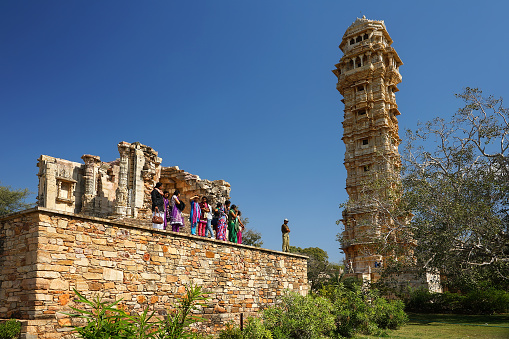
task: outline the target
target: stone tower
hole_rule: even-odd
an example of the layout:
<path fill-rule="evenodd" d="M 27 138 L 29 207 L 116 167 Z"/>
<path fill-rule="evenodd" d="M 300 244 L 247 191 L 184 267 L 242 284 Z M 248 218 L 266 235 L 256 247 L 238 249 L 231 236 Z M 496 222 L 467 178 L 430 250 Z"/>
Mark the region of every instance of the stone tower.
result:
<path fill-rule="evenodd" d="M 343 212 L 344 231 L 342 235 L 342 249 L 345 254 L 346 272 L 368 280 L 376 279 L 378 263 L 384 259 L 376 251 L 373 239 L 387 231 L 390 221 L 385 220 L 380 222 L 372 204 L 366 199 L 366 195 L 377 189 L 373 182 L 381 178 L 399 179 L 400 158 L 398 148 L 400 142 L 397 117 L 399 113 L 395 95 L 398 90 L 397 85 L 403 80 L 398 69 L 403 63 L 392 46 L 392 40 L 383 21 L 369 20 L 364 17 L 356 19 L 346 31 L 339 46 L 344 54 L 333 72 L 338 78 L 337 89 L 343 97 L 344 108 L 343 135 L 342 139 L 346 148 L 344 164 L 347 171 L 346 189 L 349 196 L 349 205 Z"/>

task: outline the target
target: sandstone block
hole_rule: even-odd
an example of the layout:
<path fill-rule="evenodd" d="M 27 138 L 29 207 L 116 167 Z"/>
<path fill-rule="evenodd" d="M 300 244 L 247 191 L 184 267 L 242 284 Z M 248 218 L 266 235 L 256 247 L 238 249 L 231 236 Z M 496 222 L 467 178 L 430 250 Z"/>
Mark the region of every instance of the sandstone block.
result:
<path fill-rule="evenodd" d="M 69 282 L 61 279 L 51 279 L 49 285 L 49 289 L 52 290 L 68 291 L 69 289 Z"/>
<path fill-rule="evenodd" d="M 99 291 L 103 289 L 103 285 L 102 283 L 92 282 L 88 282 L 88 289 L 92 291 Z"/>
<path fill-rule="evenodd" d="M 87 235 L 79 233 L 77 233 L 75 237 L 76 241 L 84 242 L 86 243 L 90 243 L 91 241 L 91 237 Z"/>
<path fill-rule="evenodd" d="M 37 277 L 40 278 L 49 278 L 54 279 L 59 278 L 61 277 L 60 273 L 52 271 L 37 271 L 36 274 Z"/>
<path fill-rule="evenodd" d="M 121 271 L 108 268 L 104 268 L 103 275 L 104 280 L 111 281 L 123 281 L 123 272 Z"/>
<path fill-rule="evenodd" d="M 142 279 L 147 280 L 159 280 L 161 279 L 160 275 L 156 274 L 146 273 L 141 273 L 140 275 Z"/>
<path fill-rule="evenodd" d="M 103 255 L 108 258 L 113 258 L 117 257 L 117 252 L 107 251 L 103 251 Z"/>
<path fill-rule="evenodd" d="M 83 292 L 88 291 L 88 285 L 85 280 L 79 280 L 77 281 L 76 282 L 76 287 L 75 287 L 79 292 Z"/>
<path fill-rule="evenodd" d="M 85 257 L 80 258 L 79 260 L 75 260 L 74 263 L 75 265 L 80 266 L 89 266 L 90 264 L 89 260 Z"/>
<path fill-rule="evenodd" d="M 88 272 L 83 274 L 83 277 L 88 280 L 99 280 L 103 278 L 103 274 L 101 273 L 88 273 Z"/>
<path fill-rule="evenodd" d="M 101 245 L 105 245 L 107 244 L 106 239 L 100 238 L 96 239 L 95 237 L 93 240 L 92 238 L 92 242 L 95 244 Z"/>
<path fill-rule="evenodd" d="M 59 304 L 62 306 L 67 305 L 65 304 L 69 303 L 70 299 L 70 294 L 61 294 L 59 297 Z"/>

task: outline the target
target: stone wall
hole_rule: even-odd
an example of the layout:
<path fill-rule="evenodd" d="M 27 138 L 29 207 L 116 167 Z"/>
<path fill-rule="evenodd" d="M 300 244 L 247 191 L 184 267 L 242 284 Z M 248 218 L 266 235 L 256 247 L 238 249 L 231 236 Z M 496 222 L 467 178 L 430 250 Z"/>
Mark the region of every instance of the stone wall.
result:
<path fill-rule="evenodd" d="M 210 301 L 203 311 L 205 319 L 202 330 L 214 333 L 230 320 L 238 320 L 242 312 L 246 316 L 254 314 L 262 308 L 270 304 L 287 289 L 306 294 L 308 289 L 307 280 L 307 257 L 167 231 L 110 220 L 83 216 L 38 207 L 34 209 L 0 218 L 0 318 L 10 318 L 27 319 L 26 338 L 65 338 L 70 332 L 74 320 L 58 312 L 70 312 L 70 306 L 74 306 L 73 287 L 89 298 L 100 292 L 105 298 L 122 299 L 121 306 L 130 312 L 140 312 L 147 306 L 162 315 L 183 292 L 187 283 L 199 284 L 210 292 Z"/>

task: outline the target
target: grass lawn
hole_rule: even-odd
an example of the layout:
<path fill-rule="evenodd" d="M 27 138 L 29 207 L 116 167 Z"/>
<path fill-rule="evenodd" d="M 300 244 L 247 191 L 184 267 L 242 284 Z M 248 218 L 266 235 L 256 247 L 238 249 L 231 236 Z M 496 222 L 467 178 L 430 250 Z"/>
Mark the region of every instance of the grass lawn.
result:
<path fill-rule="evenodd" d="M 509 314 L 495 315 L 455 315 L 447 314 L 443 315 L 439 314 L 409 314 L 410 322 L 399 330 L 389 331 L 389 338 L 475 338 L 477 339 L 491 338 L 509 338 Z M 379 338 L 371 336 L 358 336 L 355 338 Z"/>

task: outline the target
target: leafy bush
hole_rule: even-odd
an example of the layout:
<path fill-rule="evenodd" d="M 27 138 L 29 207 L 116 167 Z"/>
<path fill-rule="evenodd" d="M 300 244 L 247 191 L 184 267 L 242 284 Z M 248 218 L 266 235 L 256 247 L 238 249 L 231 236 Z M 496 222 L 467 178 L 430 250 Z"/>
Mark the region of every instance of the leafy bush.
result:
<path fill-rule="evenodd" d="M 78 314 L 67 314 L 73 317 L 77 317 L 85 319 L 87 325 L 74 328 L 84 339 L 107 339 L 111 338 L 126 339 L 167 339 L 190 338 L 197 338 L 197 335 L 188 331 L 189 325 L 204 320 L 201 318 L 191 313 L 203 302 L 207 300 L 206 293 L 203 293 L 201 287 L 195 286 L 186 287 L 186 294 L 175 307 L 175 311 L 170 313 L 163 319 L 159 321 L 150 321 L 156 312 L 149 312 L 147 308 L 139 315 L 130 316 L 120 309 L 116 307 L 121 300 L 114 302 L 103 302 L 101 297 L 97 296 L 90 301 L 76 290 L 74 291 L 78 298 L 77 302 L 82 303 L 88 306 L 84 309 L 72 308 Z"/>
<path fill-rule="evenodd" d="M 198 310 L 198 306 L 203 304 L 207 299 L 206 295 L 202 291 L 201 287 L 196 286 L 190 288 L 186 286 L 186 294 L 176 306 L 175 311 L 166 316 L 166 318 L 160 322 L 158 339 L 167 339 L 190 338 L 194 336 L 190 333 L 185 333 L 185 329 L 194 323 L 205 320 L 203 318 L 193 314 L 193 311 Z"/>
<path fill-rule="evenodd" d="M 281 303 L 275 306 L 267 308 L 263 312 L 263 316 L 264 326 L 272 332 L 274 338 L 310 338 L 308 339 L 319 338 L 329 335 L 334 329 L 334 317 L 332 314 L 332 306 L 330 301 L 323 297 L 310 295 L 302 296 L 294 292 L 290 292 L 282 297 Z"/>
<path fill-rule="evenodd" d="M 243 334 L 244 338 L 249 339 L 273 339 L 272 333 L 265 326 L 260 318 L 249 317 L 247 321 Z"/>
<path fill-rule="evenodd" d="M 220 333 L 218 338 L 221 339 L 243 339 L 243 334 L 240 328 L 236 327 L 234 323 L 230 322 L 225 327 Z"/>
<path fill-rule="evenodd" d="M 85 326 L 75 328 L 76 331 L 85 339 L 129 338 L 134 337 L 134 328 L 127 320 L 127 316 L 123 311 L 116 308 L 116 306 L 121 300 L 109 303 L 107 302 L 103 302 L 100 296 L 96 296 L 93 300 L 89 300 L 78 292 L 77 290 L 73 290 L 79 299 L 75 301 L 88 305 L 91 310 L 82 310 L 77 308 L 71 307 L 74 311 L 78 312 L 78 314 L 70 315 L 75 317 L 84 318 L 87 323 Z"/>
<path fill-rule="evenodd" d="M 361 284 L 349 281 L 347 285 L 342 283 L 335 287 L 328 287 L 320 291 L 320 293 L 328 296 L 331 300 L 333 304 L 333 313 L 335 317 L 336 327 L 336 335 L 347 337 L 351 337 L 358 333 L 374 335 L 385 335 L 385 329 L 396 329 L 408 322 L 408 318 L 404 310 L 404 304 L 400 301 L 389 301 L 379 295 L 377 290 L 373 289 L 362 289 Z"/>
<path fill-rule="evenodd" d="M 389 301 L 382 297 L 378 297 L 372 301 L 372 305 L 374 309 L 374 320 L 377 325 L 381 329 L 398 329 L 404 324 L 408 322 L 408 317 L 404 310 L 405 306 L 402 300 L 393 300 Z"/>
<path fill-rule="evenodd" d="M 483 314 L 504 313 L 509 311 L 509 292 L 492 288 L 490 289 L 472 291 L 464 295 L 457 293 L 443 292 L 445 293 L 434 293 L 424 289 L 415 290 L 410 292 L 405 301 L 406 305 L 406 310 L 418 313 L 451 313 L 474 314 Z"/>
<path fill-rule="evenodd" d="M 295 293 L 290 292 L 283 296 L 277 305 L 265 309 L 262 313 L 263 322 L 259 319 L 249 318 L 244 332 L 230 324 L 219 335 L 219 339 L 291 339 L 339 337 L 351 337 L 358 333 L 384 336 L 387 329 L 396 329 L 409 321 L 404 309 L 404 302 L 397 300 L 389 301 L 379 295 L 376 290 L 363 289 L 360 282 L 348 280 L 346 284 L 330 285 L 325 286 L 319 291 L 321 295 L 313 295 L 301 296 Z"/>
<path fill-rule="evenodd" d="M 21 324 L 18 320 L 11 319 L 5 322 L 1 323 L 0 324 L 0 339 L 9 339 L 18 338 L 20 334 L 21 330 Z"/>
<path fill-rule="evenodd" d="M 473 291 L 467 294 L 464 300 L 464 304 L 463 308 L 465 313 L 478 314 L 484 314 L 505 313 L 509 311 L 509 292 L 504 291 L 495 289 L 490 289 L 486 290 Z"/>

